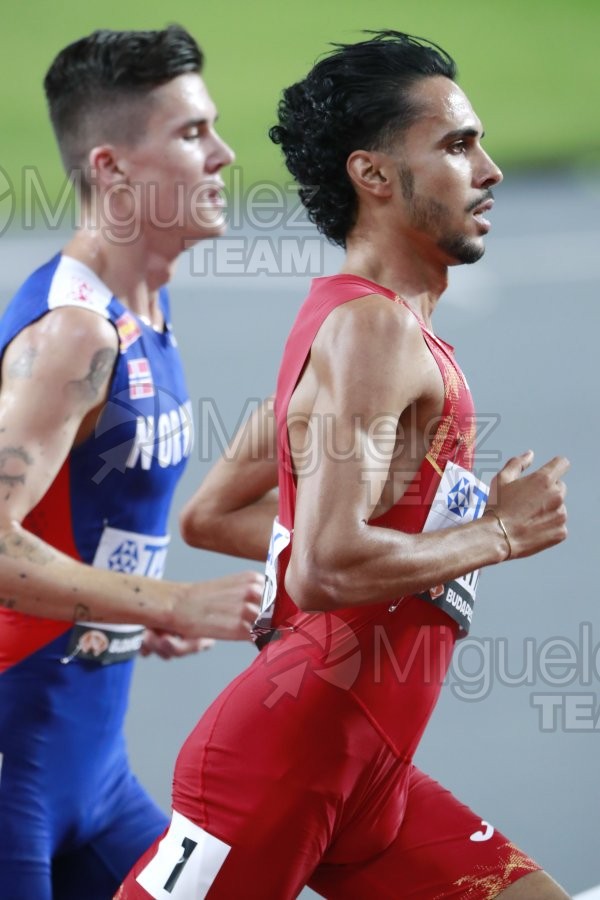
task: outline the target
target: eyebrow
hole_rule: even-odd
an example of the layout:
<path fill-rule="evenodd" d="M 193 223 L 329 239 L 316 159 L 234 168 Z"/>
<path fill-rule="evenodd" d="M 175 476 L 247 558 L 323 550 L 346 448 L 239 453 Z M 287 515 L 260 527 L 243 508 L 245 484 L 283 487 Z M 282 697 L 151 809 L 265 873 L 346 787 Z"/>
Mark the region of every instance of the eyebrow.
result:
<path fill-rule="evenodd" d="M 480 131 L 478 129 L 471 127 L 466 127 L 451 131 L 445 134 L 441 140 L 440 144 L 455 140 L 462 138 L 476 138 L 478 137 L 483 138 L 485 135 L 485 131 L 478 132 Z"/>
<path fill-rule="evenodd" d="M 208 117 L 190 119 L 183 123 L 182 128 L 185 129 L 209 124 L 212 122 L 213 124 L 217 122 L 219 118 L 218 112 L 212 119 Z"/>

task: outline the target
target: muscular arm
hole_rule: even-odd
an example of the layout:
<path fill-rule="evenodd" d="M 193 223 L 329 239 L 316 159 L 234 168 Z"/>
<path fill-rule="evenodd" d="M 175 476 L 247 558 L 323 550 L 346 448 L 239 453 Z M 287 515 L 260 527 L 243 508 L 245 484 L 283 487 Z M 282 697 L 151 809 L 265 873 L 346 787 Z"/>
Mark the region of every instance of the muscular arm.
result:
<path fill-rule="evenodd" d="M 272 396 L 265 400 L 242 427 L 223 456 L 210 471 L 198 490 L 183 508 L 180 518 L 180 525 L 183 538 L 190 545 L 242 557 L 265 561 L 273 520 L 277 513 L 277 470 L 275 421 Z"/>
<path fill-rule="evenodd" d="M 397 424 L 403 411 L 423 396 L 421 376 L 423 341 L 418 326 L 403 309 L 376 298 L 346 304 L 327 319 L 312 347 L 310 364 L 317 387 L 309 412 L 306 441 L 320 444 L 323 422 L 333 422 L 336 446 L 355 449 L 341 461 L 323 447 L 317 463 L 304 473 L 299 470 L 293 548 L 285 585 L 296 604 L 305 609 L 329 609 L 347 605 L 376 603 L 420 591 L 475 569 L 505 560 L 509 551 L 498 521 L 491 515 L 465 525 L 426 534 L 409 534 L 368 524 L 386 484 L 391 461 Z M 510 462 L 499 477 L 498 511 L 511 537 L 513 557 L 529 555 L 562 540 L 566 536 L 561 477 L 568 464 L 558 459 L 528 476 L 517 478 L 532 460 L 525 455 Z M 376 431 L 372 427 L 375 420 L 381 423 Z"/>
<path fill-rule="evenodd" d="M 235 577 L 198 585 L 180 584 L 109 572 L 82 564 L 59 552 L 24 529 L 21 524 L 26 515 L 37 505 L 55 478 L 84 425 L 104 400 L 118 349 L 117 335 L 111 324 L 92 312 L 71 308 L 56 309 L 20 333 L 9 346 L 2 361 L 2 386 L 0 392 L 0 577 L 2 586 L 0 605 L 33 615 L 69 621 L 83 619 L 140 624 L 193 636 L 240 637 L 247 635 L 260 585 L 258 576 L 249 576 L 245 589 Z M 220 587 L 221 608 L 215 601 L 216 586 Z M 247 588 L 247 602 L 240 602 Z"/>

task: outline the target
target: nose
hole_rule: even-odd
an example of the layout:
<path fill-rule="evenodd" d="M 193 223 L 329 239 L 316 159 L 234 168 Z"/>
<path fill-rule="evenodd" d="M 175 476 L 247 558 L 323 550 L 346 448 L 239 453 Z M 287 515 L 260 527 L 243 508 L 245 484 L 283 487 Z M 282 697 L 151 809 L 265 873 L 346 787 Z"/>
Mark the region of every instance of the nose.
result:
<path fill-rule="evenodd" d="M 219 171 L 220 169 L 233 163 L 235 159 L 235 153 L 216 131 L 214 133 L 214 148 L 207 162 L 207 167 L 211 173 Z"/>
<path fill-rule="evenodd" d="M 503 179 L 503 173 L 488 154 L 482 149 L 481 151 L 483 156 L 482 160 L 480 180 L 480 185 L 486 188 L 490 188 L 501 183 Z"/>

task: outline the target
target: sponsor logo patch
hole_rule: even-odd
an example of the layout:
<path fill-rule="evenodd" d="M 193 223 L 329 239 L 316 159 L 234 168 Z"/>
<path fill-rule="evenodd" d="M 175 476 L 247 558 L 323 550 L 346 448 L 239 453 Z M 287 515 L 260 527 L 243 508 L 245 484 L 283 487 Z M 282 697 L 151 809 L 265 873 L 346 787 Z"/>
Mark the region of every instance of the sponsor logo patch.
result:
<path fill-rule="evenodd" d="M 123 627 L 99 624 L 76 623 L 72 629 L 66 655 L 61 660 L 62 664 L 67 664 L 74 660 L 92 662 L 104 666 L 126 661 L 134 657 L 140 649 L 143 640 L 144 628 L 136 625 Z"/>
<path fill-rule="evenodd" d="M 93 561 L 93 565 L 97 567 L 127 574 L 158 578 L 162 577 L 164 569 L 169 539 L 168 535 L 146 535 L 127 531 L 106 526 L 99 541 Z"/>

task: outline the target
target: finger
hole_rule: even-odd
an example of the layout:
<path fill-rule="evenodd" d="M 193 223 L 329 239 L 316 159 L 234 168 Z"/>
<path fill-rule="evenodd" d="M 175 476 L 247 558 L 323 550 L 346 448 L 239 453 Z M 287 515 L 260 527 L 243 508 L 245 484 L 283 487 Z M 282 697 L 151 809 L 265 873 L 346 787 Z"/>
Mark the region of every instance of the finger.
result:
<path fill-rule="evenodd" d="M 264 590 L 265 576 L 261 573 L 253 572 L 248 574 L 248 581 L 246 585 L 246 599 L 251 600 L 260 599 Z"/>
<path fill-rule="evenodd" d="M 549 511 L 554 511 L 565 507 L 566 486 L 563 481 L 553 484 L 547 494 L 547 499 L 545 503 L 545 509 Z"/>
<path fill-rule="evenodd" d="M 200 652 L 212 649 L 216 645 L 216 640 L 212 638 L 200 638 L 198 642 L 198 648 L 197 648 Z"/>
<path fill-rule="evenodd" d="M 552 479 L 557 481 L 561 479 L 563 475 L 567 472 L 570 467 L 570 461 L 565 457 L 559 456 L 552 459 L 539 469 L 540 471 L 548 474 Z"/>
<path fill-rule="evenodd" d="M 505 465 L 497 475 L 499 483 L 509 483 L 519 478 L 522 473 L 531 466 L 534 458 L 533 450 L 529 450 L 524 453 L 509 459 Z"/>
<path fill-rule="evenodd" d="M 257 604 L 246 602 L 243 611 L 243 615 L 244 621 L 252 625 L 260 613 L 260 608 Z"/>
<path fill-rule="evenodd" d="M 209 638 L 205 638 L 187 639 L 176 636 L 166 637 L 162 649 L 164 654 L 163 658 L 178 658 L 207 650 L 214 646 L 216 640 Z"/>

